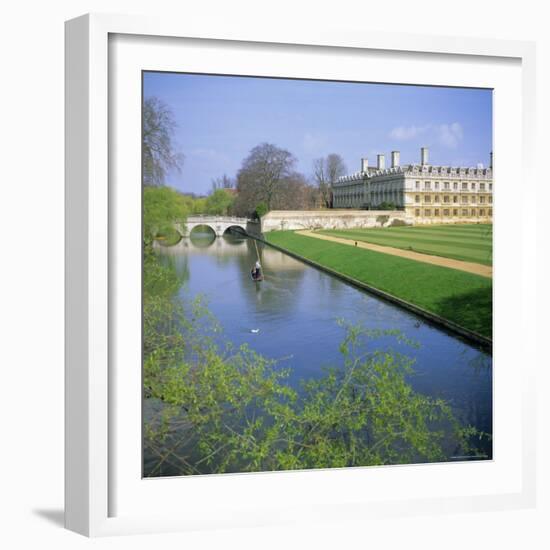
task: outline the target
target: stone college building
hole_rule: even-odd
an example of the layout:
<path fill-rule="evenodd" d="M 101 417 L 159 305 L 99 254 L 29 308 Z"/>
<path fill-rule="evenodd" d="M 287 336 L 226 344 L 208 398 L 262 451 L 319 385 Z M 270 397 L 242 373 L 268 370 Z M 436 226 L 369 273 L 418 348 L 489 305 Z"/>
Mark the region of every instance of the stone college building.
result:
<path fill-rule="evenodd" d="M 367 158 L 361 159 L 361 171 L 338 179 L 332 188 L 333 208 L 349 208 L 375 210 L 382 208 L 396 210 L 404 210 L 408 218 L 415 223 L 421 223 L 492 222 L 493 204 L 492 153 L 489 168 L 485 168 L 480 164 L 477 168 L 461 167 L 433 166 L 428 161 L 428 149 L 424 147 L 421 151 L 420 164 L 400 165 L 400 153 L 396 151 L 391 152 L 391 167 L 385 168 L 385 158 L 383 154 L 377 155 L 377 167 L 369 167 Z"/>

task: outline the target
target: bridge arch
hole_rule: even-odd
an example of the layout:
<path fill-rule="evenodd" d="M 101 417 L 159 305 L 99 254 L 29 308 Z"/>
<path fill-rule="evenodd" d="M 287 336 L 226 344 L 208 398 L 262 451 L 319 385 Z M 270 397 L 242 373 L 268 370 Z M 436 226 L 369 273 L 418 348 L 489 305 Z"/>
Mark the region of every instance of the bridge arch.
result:
<path fill-rule="evenodd" d="M 194 224 L 190 228 L 188 223 L 187 225 L 187 233 L 190 237 L 193 233 L 197 233 L 199 231 L 205 231 L 211 233 L 215 236 L 217 236 L 216 229 L 209 224 Z"/>
<path fill-rule="evenodd" d="M 232 231 L 241 235 L 246 236 L 247 232 L 245 228 L 244 228 L 240 225 L 229 225 L 224 231 L 224 235 L 228 234 L 228 232 Z"/>
<path fill-rule="evenodd" d="M 185 232 L 182 224 L 176 224 L 176 229 L 182 234 L 190 235 L 193 230 L 200 226 L 205 226 L 210 228 L 216 236 L 221 237 L 228 229 L 236 228 L 241 231 L 244 235 L 248 234 L 246 229 L 248 221 L 246 218 L 242 218 L 227 216 L 189 216 L 185 223 Z"/>

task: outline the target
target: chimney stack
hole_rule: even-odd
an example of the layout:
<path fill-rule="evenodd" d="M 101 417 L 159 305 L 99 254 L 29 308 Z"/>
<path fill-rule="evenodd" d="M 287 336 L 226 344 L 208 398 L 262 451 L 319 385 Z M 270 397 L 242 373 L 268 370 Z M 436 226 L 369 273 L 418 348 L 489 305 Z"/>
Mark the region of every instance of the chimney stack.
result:
<path fill-rule="evenodd" d="M 368 158 L 362 158 L 361 161 L 361 171 L 363 172 L 367 172 L 368 170 Z"/>
<path fill-rule="evenodd" d="M 391 156 L 391 164 L 392 168 L 395 168 L 399 166 L 400 162 L 400 152 L 398 151 L 392 151 Z"/>
<path fill-rule="evenodd" d="M 377 167 L 380 171 L 381 170 L 385 169 L 385 158 L 384 154 L 378 154 L 377 157 Z"/>
<path fill-rule="evenodd" d="M 426 147 L 422 147 L 421 150 L 421 165 L 427 165 L 428 163 L 428 148 Z"/>

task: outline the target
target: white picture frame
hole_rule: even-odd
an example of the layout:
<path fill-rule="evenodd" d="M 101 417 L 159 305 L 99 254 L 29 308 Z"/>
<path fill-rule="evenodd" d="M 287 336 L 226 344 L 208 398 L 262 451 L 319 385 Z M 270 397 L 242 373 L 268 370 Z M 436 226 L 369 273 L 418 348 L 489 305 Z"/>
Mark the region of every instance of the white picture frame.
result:
<path fill-rule="evenodd" d="M 527 237 L 537 222 L 525 199 L 514 199 L 512 185 L 528 182 L 533 193 L 537 192 L 532 174 L 534 143 L 535 48 L 534 43 L 370 32 L 358 34 L 305 29 L 299 36 L 280 28 L 273 36 L 260 29 L 247 32 L 227 30 L 223 35 L 168 19 L 107 15 L 88 15 L 66 22 L 66 475 L 65 509 L 66 528 L 90 536 L 275 524 L 288 522 L 357 519 L 365 517 L 520 508 L 535 505 L 535 346 L 528 319 L 536 318 L 533 286 L 522 266 L 534 264 L 536 252 Z M 495 146 L 497 190 L 495 194 L 495 340 L 495 423 L 508 426 L 496 440 L 500 446 L 490 464 L 449 465 L 445 464 L 324 471 L 212 476 L 181 478 L 142 480 L 136 473 L 136 427 L 141 421 L 135 405 L 141 398 L 135 355 L 123 368 L 121 359 L 135 342 L 135 294 L 140 288 L 140 274 L 122 290 L 119 282 L 136 272 L 138 233 L 132 241 L 139 204 L 135 175 L 136 131 L 135 100 L 142 90 L 131 90 L 139 69 L 172 69 L 181 57 L 178 48 L 185 48 L 194 71 L 221 72 L 219 51 L 238 73 L 290 76 L 330 75 L 336 79 L 355 74 L 357 63 L 374 63 L 378 70 L 376 81 L 455 85 L 477 85 L 495 88 Z M 171 511 L 156 504 L 170 502 L 182 491 L 196 499 L 192 507 L 173 506 Z M 122 173 L 132 187 L 123 214 L 121 209 Z M 522 251 L 520 261 L 506 259 L 505 249 L 512 244 Z M 413 65 L 426 63 L 439 68 L 436 74 L 418 73 Z M 124 109 L 114 110 L 121 85 L 127 86 Z M 514 210 L 517 233 L 509 232 L 510 224 L 500 224 Z M 499 170 L 499 160 L 516 153 L 515 162 Z M 514 297 L 502 303 L 510 287 L 515 289 Z M 326 60 L 338 56 L 338 71 Z M 369 493 L 352 489 L 368 483 Z M 515 349 L 508 337 L 515 328 Z M 237 505 L 230 495 L 243 495 Z"/>

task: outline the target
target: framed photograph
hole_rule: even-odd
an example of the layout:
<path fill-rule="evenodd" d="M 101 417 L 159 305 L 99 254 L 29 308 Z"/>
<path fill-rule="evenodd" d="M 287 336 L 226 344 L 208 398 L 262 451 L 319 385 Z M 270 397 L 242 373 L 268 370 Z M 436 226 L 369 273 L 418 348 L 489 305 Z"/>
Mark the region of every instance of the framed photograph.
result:
<path fill-rule="evenodd" d="M 461 511 L 480 511 L 533 506 L 535 497 L 534 378 L 535 350 L 530 324 L 536 306 L 528 268 L 536 255 L 529 238 L 536 223 L 529 205 L 537 193 L 532 173 L 534 128 L 534 47 L 531 43 L 374 33 L 279 33 L 221 34 L 160 19 L 88 14 L 66 23 L 66 527 L 89 536 L 219 528 Z"/>

